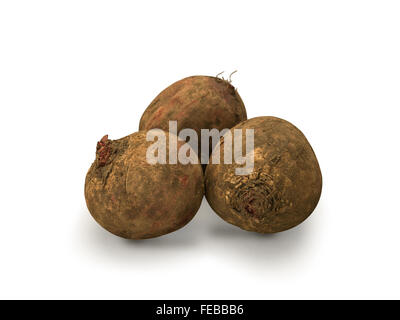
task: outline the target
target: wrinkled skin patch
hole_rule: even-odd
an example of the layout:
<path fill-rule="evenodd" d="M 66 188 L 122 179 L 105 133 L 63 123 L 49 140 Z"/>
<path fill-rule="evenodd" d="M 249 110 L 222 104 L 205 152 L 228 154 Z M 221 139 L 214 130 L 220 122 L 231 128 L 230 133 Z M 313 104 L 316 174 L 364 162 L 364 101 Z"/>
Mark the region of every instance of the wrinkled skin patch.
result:
<path fill-rule="evenodd" d="M 235 175 L 235 169 L 240 166 L 236 164 L 208 164 L 205 175 L 206 196 L 209 203 L 216 213 L 228 222 L 245 230 L 263 233 L 274 233 L 289 229 L 301 223 L 313 212 L 319 200 L 322 187 L 322 177 L 317 159 L 312 148 L 303 134 L 297 128 L 287 121 L 273 117 L 258 117 L 243 122 L 231 129 L 254 129 L 254 170 L 250 175 L 244 176 Z M 223 143 L 221 143 L 221 157 L 223 157 Z M 241 150 L 245 150 L 245 140 Z"/>
<path fill-rule="evenodd" d="M 232 184 L 233 193 L 227 189 L 225 197 L 227 206 L 228 205 L 242 215 L 247 215 L 259 221 L 265 219 L 265 211 L 273 213 L 279 211 L 285 203 L 281 198 L 280 192 L 276 189 L 276 185 L 271 175 L 265 173 L 265 171 L 260 170 L 248 176 L 234 176 L 231 182 Z"/>
<path fill-rule="evenodd" d="M 138 132 L 118 140 L 109 140 L 106 136 L 99 142 L 97 148 L 96 159 L 89 170 L 85 182 L 85 196 L 88 209 L 95 220 L 105 229 L 118 236 L 130 239 L 143 239 L 157 237 L 175 231 L 187 224 L 194 216 L 200 206 L 204 192 L 203 175 L 201 165 L 184 165 L 178 164 L 174 165 L 148 164 L 146 160 L 146 150 L 153 142 L 146 142 L 146 132 Z"/>

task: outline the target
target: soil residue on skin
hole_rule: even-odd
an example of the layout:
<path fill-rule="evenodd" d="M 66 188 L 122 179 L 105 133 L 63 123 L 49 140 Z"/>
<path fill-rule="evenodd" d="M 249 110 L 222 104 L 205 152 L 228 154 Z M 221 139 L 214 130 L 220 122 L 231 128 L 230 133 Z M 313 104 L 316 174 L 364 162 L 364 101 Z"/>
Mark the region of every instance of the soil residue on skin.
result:
<path fill-rule="evenodd" d="M 88 208 L 94 219 L 105 229 L 118 236 L 131 239 L 142 239 L 160 236 L 178 230 L 191 220 L 200 206 L 204 192 L 203 174 L 201 164 L 148 164 L 145 154 L 152 143 L 146 140 L 146 131 L 141 131 L 118 140 L 110 140 L 106 134 L 98 143 L 96 150 L 96 159 L 87 173 L 85 185 L 85 197 Z M 178 142 L 178 150 L 184 144 Z M 168 141 L 169 133 L 165 132 Z M 167 155 L 169 150 L 167 145 Z"/>
<path fill-rule="evenodd" d="M 161 92 L 150 104 L 143 114 L 140 121 L 139 130 L 148 130 L 156 128 L 168 131 L 169 127 L 169 121 L 177 121 L 178 134 L 183 129 L 189 128 L 195 130 L 199 138 L 201 133 L 201 129 L 229 129 L 248 118 L 243 102 L 236 89 L 232 86 L 230 82 L 217 77 L 203 76 L 192 76 L 181 80 L 171 85 Z M 195 150 L 198 155 L 201 148 L 199 144 L 199 148 Z"/>
<path fill-rule="evenodd" d="M 235 169 L 241 166 L 237 164 L 208 164 L 205 175 L 206 197 L 209 203 L 216 213 L 228 222 L 246 230 L 264 233 L 272 233 L 287 230 L 301 223 L 313 212 L 319 200 L 322 187 L 322 177 L 319 165 L 314 152 L 306 138 L 299 129 L 285 120 L 273 117 L 258 117 L 243 122 L 231 129 L 254 130 L 254 168 L 252 173 L 243 176 L 237 175 Z M 222 159 L 224 151 L 224 145 L 222 140 L 219 145 Z M 244 151 L 246 142 L 244 138 L 242 147 Z"/>

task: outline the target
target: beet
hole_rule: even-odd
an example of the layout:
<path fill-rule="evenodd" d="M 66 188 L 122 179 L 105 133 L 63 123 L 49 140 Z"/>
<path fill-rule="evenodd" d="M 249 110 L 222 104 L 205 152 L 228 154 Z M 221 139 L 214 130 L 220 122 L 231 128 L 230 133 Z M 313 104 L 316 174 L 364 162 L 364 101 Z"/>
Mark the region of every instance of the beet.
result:
<path fill-rule="evenodd" d="M 131 239 L 142 239 L 160 236 L 174 231 L 184 226 L 193 218 L 201 203 L 204 192 L 203 176 L 201 164 L 149 164 L 146 160 L 146 154 L 148 147 L 154 143 L 146 140 L 146 132 L 138 132 L 118 140 L 109 140 L 107 135 L 97 145 L 96 159 L 87 173 L 85 185 L 85 196 L 88 209 L 95 220 L 105 229 L 118 236 Z M 177 150 L 184 144 L 180 142 Z M 168 133 L 165 133 L 168 141 Z"/>
<path fill-rule="evenodd" d="M 223 164 L 223 157 L 220 164 L 208 164 L 205 175 L 206 197 L 210 205 L 218 215 L 228 222 L 245 230 L 263 233 L 273 233 L 283 231 L 298 225 L 308 217 L 314 210 L 319 200 L 322 187 L 322 178 L 319 164 L 312 148 L 306 138 L 299 129 L 285 120 L 273 117 L 258 117 L 243 122 L 231 129 L 254 129 L 254 167 L 252 173 L 245 175 L 236 175 L 235 169 L 244 165 L 236 164 Z M 221 156 L 224 149 L 223 137 L 220 142 Z M 242 150 L 245 150 L 245 140 L 242 140 Z"/>
<path fill-rule="evenodd" d="M 174 83 L 161 92 L 150 104 L 141 117 L 139 129 L 144 130 L 155 128 L 169 130 L 169 121 L 173 120 L 177 121 L 178 134 L 181 129 L 191 128 L 195 130 L 200 138 L 200 129 L 211 129 L 215 128 L 219 130 L 230 128 L 247 119 L 246 109 L 236 89 L 227 81 L 217 77 L 203 76 L 191 76 Z"/>

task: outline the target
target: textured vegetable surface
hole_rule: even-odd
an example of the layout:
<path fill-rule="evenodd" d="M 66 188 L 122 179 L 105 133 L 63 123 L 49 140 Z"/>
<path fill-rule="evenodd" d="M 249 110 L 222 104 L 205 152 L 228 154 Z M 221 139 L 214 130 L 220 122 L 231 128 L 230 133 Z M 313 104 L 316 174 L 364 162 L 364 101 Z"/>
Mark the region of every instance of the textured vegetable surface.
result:
<path fill-rule="evenodd" d="M 146 130 L 154 128 L 159 128 L 167 131 L 169 127 L 169 120 L 176 120 L 178 124 L 178 134 L 181 129 L 190 128 L 195 130 L 200 138 L 200 129 L 211 129 L 215 128 L 219 130 L 230 128 L 247 119 L 246 110 L 244 105 L 236 89 L 227 81 L 216 77 L 204 76 L 191 76 L 175 83 L 163 90 L 150 104 L 141 117 L 139 128 L 141 130 Z"/>
<path fill-rule="evenodd" d="M 206 197 L 212 208 L 226 221 L 248 231 L 254 231 L 262 233 L 271 233 L 283 231 L 298 225 L 312 213 L 319 200 L 322 187 L 322 177 L 317 159 L 312 148 L 301 131 L 285 120 L 273 117 L 258 117 L 243 122 L 231 129 L 254 129 L 254 168 L 252 174 L 241 176 L 235 174 L 235 168 L 242 166 L 235 164 L 208 164 L 206 171 Z M 222 154 L 225 145 L 222 138 L 220 145 Z M 245 139 L 242 143 L 242 150 L 245 150 Z"/>
<path fill-rule="evenodd" d="M 88 171 L 85 184 L 85 196 L 88 209 L 96 221 L 106 229 L 114 234 L 125 238 L 140 239 L 155 237 L 169 233 L 182 227 L 190 221 L 197 211 L 201 203 L 204 191 L 203 176 L 201 164 L 174 165 L 166 164 L 149 164 L 146 160 L 146 150 L 153 142 L 146 141 L 146 132 L 138 132 L 118 140 L 109 140 L 106 135 L 97 145 L 96 159 Z M 179 143 L 178 148 L 183 144 Z"/>

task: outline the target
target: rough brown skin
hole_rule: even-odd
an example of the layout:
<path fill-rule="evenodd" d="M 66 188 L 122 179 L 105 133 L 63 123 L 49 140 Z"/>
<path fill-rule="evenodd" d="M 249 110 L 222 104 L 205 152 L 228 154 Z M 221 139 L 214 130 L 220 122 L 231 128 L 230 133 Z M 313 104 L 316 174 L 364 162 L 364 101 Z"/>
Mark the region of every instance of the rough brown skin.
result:
<path fill-rule="evenodd" d="M 263 233 L 275 233 L 289 229 L 303 222 L 313 211 L 319 200 L 322 187 L 322 178 L 319 164 L 311 146 L 304 135 L 293 125 L 285 120 L 273 117 L 258 117 L 243 122 L 231 129 L 254 129 L 254 170 L 250 175 L 240 176 L 235 174 L 235 168 L 244 166 L 233 163 L 234 164 L 223 164 L 223 157 L 220 164 L 208 164 L 205 175 L 206 196 L 209 203 L 216 213 L 228 222 L 245 230 Z M 222 155 L 224 142 L 221 138 L 220 145 Z M 243 139 L 242 150 L 245 150 L 245 139 Z"/>
<path fill-rule="evenodd" d="M 246 109 L 236 89 L 227 81 L 216 77 L 204 76 L 191 76 L 174 83 L 161 92 L 150 104 L 143 114 L 140 121 L 139 130 L 148 130 L 153 128 L 157 128 L 169 131 L 169 120 L 176 120 L 178 127 L 178 134 L 181 129 L 190 128 L 195 130 L 200 138 L 200 129 L 211 129 L 215 128 L 219 130 L 230 128 L 247 119 Z"/>
<path fill-rule="evenodd" d="M 204 192 L 203 176 L 201 164 L 191 164 L 185 165 L 179 164 L 149 164 L 146 160 L 146 150 L 153 142 L 146 141 L 146 132 L 138 132 L 118 140 L 109 140 L 107 135 L 97 143 L 96 159 L 89 170 L 85 182 L 85 196 L 88 209 L 95 220 L 105 229 L 118 236 L 130 239 L 143 239 L 157 237 L 174 231 L 184 226 L 193 218 L 201 203 Z M 183 144 L 178 142 L 178 149 Z"/>

